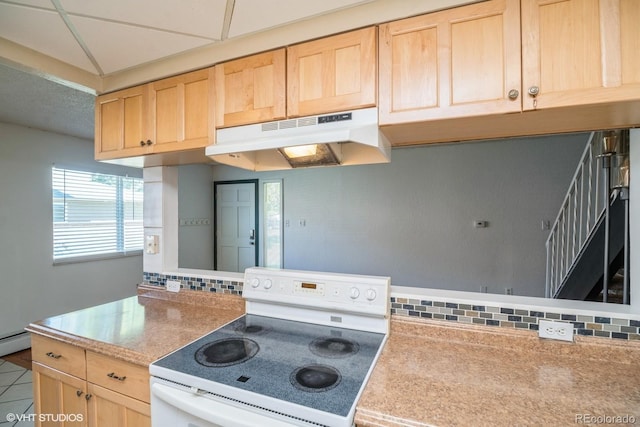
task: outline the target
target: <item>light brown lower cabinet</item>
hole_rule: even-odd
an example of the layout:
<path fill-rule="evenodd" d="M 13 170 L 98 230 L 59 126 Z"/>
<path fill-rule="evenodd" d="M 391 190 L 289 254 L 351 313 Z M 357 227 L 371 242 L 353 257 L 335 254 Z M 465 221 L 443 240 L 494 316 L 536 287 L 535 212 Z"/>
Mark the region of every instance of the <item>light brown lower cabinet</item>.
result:
<path fill-rule="evenodd" d="M 56 426 L 87 426 L 87 401 L 86 397 L 87 387 L 86 381 L 43 365 L 34 361 L 33 366 L 33 382 L 35 413 L 34 425 L 43 427 Z"/>
<path fill-rule="evenodd" d="M 151 425 L 149 404 L 88 382 L 88 395 L 91 397 L 87 400 L 88 404 L 88 426 L 93 427 L 109 426 L 132 427 L 150 427 Z"/>
<path fill-rule="evenodd" d="M 93 427 L 111 426 L 126 427 L 150 427 L 149 378 L 147 369 L 124 361 L 118 360 L 51 339 L 33 335 L 32 340 L 34 404 L 35 408 L 35 427 L 65 427 L 69 426 L 78 427 L 84 426 Z M 61 368 L 72 372 L 63 372 Z M 68 364 L 71 359 L 74 363 Z"/>

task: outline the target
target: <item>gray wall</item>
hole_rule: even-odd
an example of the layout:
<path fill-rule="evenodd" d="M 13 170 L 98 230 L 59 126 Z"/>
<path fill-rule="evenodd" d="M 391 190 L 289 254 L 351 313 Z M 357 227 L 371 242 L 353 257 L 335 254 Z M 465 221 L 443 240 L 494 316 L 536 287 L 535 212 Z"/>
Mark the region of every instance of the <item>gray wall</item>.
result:
<path fill-rule="evenodd" d="M 191 165 L 178 167 L 178 180 L 180 189 L 187 189 L 187 191 L 179 191 L 178 197 L 179 207 L 179 220 L 208 219 L 210 224 L 190 225 L 180 224 L 179 229 L 179 257 L 178 264 L 180 268 L 193 268 L 213 270 L 214 266 L 213 237 L 213 185 L 211 177 L 211 166 L 205 165 Z"/>
<path fill-rule="evenodd" d="M 541 220 L 554 220 L 587 139 L 587 134 L 426 146 L 393 150 L 391 164 L 325 168 L 256 173 L 223 166 L 213 166 L 213 180 L 260 179 L 283 178 L 285 220 L 289 220 L 290 226 L 285 228 L 285 268 L 320 270 L 391 276 L 394 285 L 477 291 L 485 285 L 491 293 L 505 293 L 505 288 L 512 288 L 515 295 L 544 296 L 545 266 L 545 242 L 549 232 L 541 230 Z M 472 223 L 476 219 L 489 221 L 489 228 L 474 229 Z M 299 226 L 300 219 L 305 219 L 306 227 Z"/>
<path fill-rule="evenodd" d="M 118 167 L 93 161 L 94 151 L 93 142 L 4 123 L 0 123 L 0 336 L 23 329 L 30 322 L 54 315 L 130 296 L 136 294 L 136 284 L 142 280 L 142 256 L 52 266 L 52 208 L 51 169 L 53 165 L 110 173 L 127 170 L 131 176 L 141 176 L 141 170 Z"/>

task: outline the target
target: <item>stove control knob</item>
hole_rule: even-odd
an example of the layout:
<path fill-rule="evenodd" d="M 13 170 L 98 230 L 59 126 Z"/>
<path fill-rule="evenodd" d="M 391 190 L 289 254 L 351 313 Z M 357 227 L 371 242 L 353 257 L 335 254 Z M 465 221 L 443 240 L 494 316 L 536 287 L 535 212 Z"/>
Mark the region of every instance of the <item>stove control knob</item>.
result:
<path fill-rule="evenodd" d="M 370 301 L 373 301 L 376 297 L 377 295 L 375 290 L 371 288 L 366 291 L 366 299 Z"/>
<path fill-rule="evenodd" d="M 271 279 L 266 279 L 263 286 L 266 289 L 270 289 L 273 285 L 273 284 Z"/>
<path fill-rule="evenodd" d="M 250 283 L 253 288 L 257 288 L 260 284 L 260 280 L 258 278 L 255 278 L 251 279 Z"/>
<path fill-rule="evenodd" d="M 350 298 L 355 300 L 356 299 L 359 297 L 360 293 L 359 289 L 356 287 L 352 287 L 350 290 Z"/>

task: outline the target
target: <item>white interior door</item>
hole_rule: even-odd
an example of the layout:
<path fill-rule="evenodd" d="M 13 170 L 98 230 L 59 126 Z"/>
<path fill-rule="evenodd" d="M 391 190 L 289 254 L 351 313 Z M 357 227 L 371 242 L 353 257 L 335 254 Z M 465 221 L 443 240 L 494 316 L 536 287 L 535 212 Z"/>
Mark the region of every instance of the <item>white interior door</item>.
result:
<path fill-rule="evenodd" d="M 242 272 L 249 267 L 256 266 L 256 242 L 258 234 L 256 218 L 256 184 L 252 181 L 242 183 L 216 183 L 216 269 L 222 271 Z"/>

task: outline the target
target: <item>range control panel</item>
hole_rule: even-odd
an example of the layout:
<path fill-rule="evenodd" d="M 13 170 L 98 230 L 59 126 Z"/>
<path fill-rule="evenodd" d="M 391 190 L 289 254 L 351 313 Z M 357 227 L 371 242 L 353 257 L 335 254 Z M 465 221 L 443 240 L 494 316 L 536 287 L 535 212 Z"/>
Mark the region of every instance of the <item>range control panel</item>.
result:
<path fill-rule="evenodd" d="M 290 270 L 280 270 L 255 267 L 246 269 L 243 293 L 243 297 L 248 300 L 270 302 L 315 308 L 339 309 L 349 311 L 380 315 L 388 314 L 390 286 L 390 278 L 386 277 Z"/>

